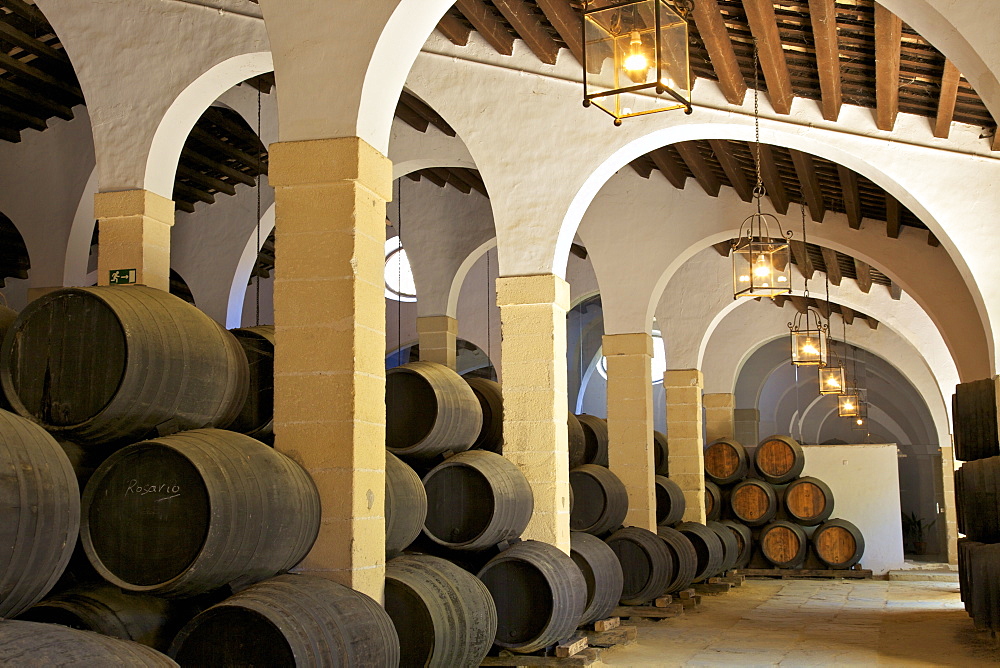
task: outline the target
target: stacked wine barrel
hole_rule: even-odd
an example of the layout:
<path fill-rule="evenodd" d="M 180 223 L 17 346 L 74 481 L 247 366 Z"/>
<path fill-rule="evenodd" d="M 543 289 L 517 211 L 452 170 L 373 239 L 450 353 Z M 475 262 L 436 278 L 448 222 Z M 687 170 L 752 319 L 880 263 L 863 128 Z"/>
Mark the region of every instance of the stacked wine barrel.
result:
<path fill-rule="evenodd" d="M 22 656 L 47 664 L 162 665 L 192 665 L 362 663 L 389 667 L 398 663 L 399 642 L 388 613 L 372 599 L 339 585 L 306 576 L 284 575 L 312 548 L 320 523 L 319 495 L 310 476 L 298 463 L 269 447 L 273 398 L 273 329 L 255 328 L 230 333 L 191 305 L 163 291 L 137 286 L 61 289 L 33 301 L 15 320 L 0 316 L 5 333 L 0 350 L 0 390 L 12 412 L 0 410 L 0 470 L 18 473 L 0 476 L 0 497 L 16 501 L 0 506 L 0 544 L 12 546 L 13 559 L 0 572 L 0 617 L 23 619 L 0 624 L 0 664 L 17 663 Z"/>
<path fill-rule="evenodd" d="M 857 527 L 845 519 L 831 519 L 834 507 L 834 496 L 828 485 L 818 478 L 801 475 L 805 464 L 805 455 L 800 445 L 789 436 L 775 435 L 762 439 L 751 457 L 742 444 L 733 439 L 718 439 L 705 449 L 706 516 L 726 529 L 735 542 L 738 555 L 734 563 L 736 568 L 759 567 L 775 567 L 785 569 L 800 569 L 809 564 L 831 569 L 848 569 L 859 562 L 864 550 L 864 539 Z"/>
<path fill-rule="evenodd" d="M 977 628 L 1000 631 L 1000 508 L 997 501 L 1000 490 L 1000 445 L 998 441 L 998 426 L 995 381 L 991 378 L 957 385 L 953 400 L 955 458 L 965 462 L 955 473 L 958 531 L 966 535 L 958 543 L 958 561 L 962 599 Z"/>

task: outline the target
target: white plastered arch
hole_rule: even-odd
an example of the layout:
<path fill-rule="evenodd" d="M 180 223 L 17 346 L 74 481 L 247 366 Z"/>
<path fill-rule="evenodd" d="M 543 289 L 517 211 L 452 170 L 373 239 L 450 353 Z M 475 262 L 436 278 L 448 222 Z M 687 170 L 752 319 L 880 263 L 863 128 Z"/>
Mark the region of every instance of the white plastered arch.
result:
<path fill-rule="evenodd" d="M 272 205 L 263 213 L 260 220 L 259 235 L 256 229 L 252 231 L 244 246 L 244 250 L 240 257 L 230 288 L 226 316 L 226 327 L 229 329 L 241 327 L 245 300 L 249 281 L 260 250 L 267 238 L 274 229 L 275 221 L 275 207 Z"/>

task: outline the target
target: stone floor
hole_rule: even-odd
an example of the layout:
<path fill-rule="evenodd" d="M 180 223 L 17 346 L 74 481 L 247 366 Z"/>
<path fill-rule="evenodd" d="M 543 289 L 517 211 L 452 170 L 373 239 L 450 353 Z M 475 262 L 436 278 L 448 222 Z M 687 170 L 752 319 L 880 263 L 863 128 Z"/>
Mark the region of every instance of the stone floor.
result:
<path fill-rule="evenodd" d="M 811 666 L 823 665 L 944 666 L 1000 665 L 1000 646 L 987 632 L 976 632 L 960 601 L 957 583 L 928 581 L 776 580 L 748 580 L 743 586 L 720 596 L 704 596 L 700 612 L 658 622 L 640 621 L 638 643 L 601 652 L 602 666 Z"/>

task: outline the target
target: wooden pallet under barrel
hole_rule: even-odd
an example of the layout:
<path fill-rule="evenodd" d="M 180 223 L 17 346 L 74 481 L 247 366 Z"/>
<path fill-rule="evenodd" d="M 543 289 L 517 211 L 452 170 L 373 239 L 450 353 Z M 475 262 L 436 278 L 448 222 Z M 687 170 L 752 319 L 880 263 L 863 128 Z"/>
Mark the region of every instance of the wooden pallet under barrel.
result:
<path fill-rule="evenodd" d="M 600 655 L 600 650 L 620 645 L 627 645 L 635 642 L 638 634 L 637 627 L 629 625 L 621 625 L 619 617 L 610 617 L 590 625 L 592 629 L 581 628 L 574 637 L 548 651 L 531 654 L 519 654 L 504 650 L 497 656 L 487 656 L 481 662 L 480 666 L 589 666 L 596 662 Z"/>
<path fill-rule="evenodd" d="M 749 577 L 758 578 L 804 579 L 808 578 L 873 579 L 873 572 L 869 569 L 864 569 L 856 566 L 850 569 L 791 569 L 769 568 L 757 568 L 739 569 L 739 574 Z"/>

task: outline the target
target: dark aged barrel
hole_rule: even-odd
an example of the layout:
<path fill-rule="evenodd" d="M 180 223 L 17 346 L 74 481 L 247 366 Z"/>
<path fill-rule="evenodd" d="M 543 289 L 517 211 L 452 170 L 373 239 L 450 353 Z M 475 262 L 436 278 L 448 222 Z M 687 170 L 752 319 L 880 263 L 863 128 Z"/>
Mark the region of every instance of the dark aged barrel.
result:
<path fill-rule="evenodd" d="M 181 630 L 171 645 L 169 655 L 185 666 L 366 666 L 391 668 L 398 665 L 400 654 L 399 640 L 391 619 L 384 609 L 370 597 L 329 580 L 313 576 L 286 574 L 253 585 L 198 615 Z"/>
<path fill-rule="evenodd" d="M 807 538 L 801 526 L 784 520 L 776 520 L 763 528 L 758 538 L 762 554 L 769 561 L 779 568 L 793 568 L 802 564 L 805 558 L 807 547 Z"/>
<path fill-rule="evenodd" d="M 772 484 L 781 484 L 789 482 L 800 475 L 805 463 L 804 454 L 801 447 L 795 440 L 788 436 L 778 435 L 772 435 L 762 440 L 754 452 L 753 456 L 755 468 L 763 479 Z"/>
<path fill-rule="evenodd" d="M 2 345 L 6 333 L 16 320 L 17 316 L 17 312 L 3 305 L 0 305 L 0 349 Z M 0 384 L 0 409 L 5 410 L 10 410 L 10 405 L 7 401 L 1 384 Z"/>
<path fill-rule="evenodd" d="M 671 554 L 674 576 L 665 592 L 670 593 L 688 588 L 694 580 L 698 570 L 698 556 L 694 546 L 688 537 L 675 529 L 661 525 L 657 529 L 657 534 L 666 544 Z"/>
<path fill-rule="evenodd" d="M 58 443 L 38 425 L 9 412 L 0 410 L 0 617 L 12 617 L 36 603 L 55 585 L 71 558 L 77 538 L 80 520 L 80 500 L 77 479 L 67 457 Z"/>
<path fill-rule="evenodd" d="M 656 508 L 656 518 L 658 526 L 672 526 L 682 520 L 686 507 L 686 502 L 682 491 L 678 485 L 668 478 L 661 475 L 654 476 Z"/>
<path fill-rule="evenodd" d="M 214 589 L 239 579 L 242 583 L 258 581 L 287 570 L 301 561 L 316 539 L 320 518 L 319 494 L 308 473 L 294 461 L 262 443 L 244 435 L 219 429 L 194 430 L 135 444 L 113 453 L 95 472 L 84 493 L 81 539 L 89 560 L 102 577 L 123 589 L 171 597 L 186 597 Z"/>
<path fill-rule="evenodd" d="M 654 430 L 653 435 L 654 459 L 655 474 L 667 477 L 669 476 L 669 450 L 667 436 L 660 432 Z"/>
<path fill-rule="evenodd" d="M 783 500 L 784 506 L 791 519 L 797 523 L 806 526 L 814 526 L 820 524 L 831 516 L 834 508 L 834 496 L 828 485 L 815 477 L 801 477 L 788 484 L 784 491 Z"/>
<path fill-rule="evenodd" d="M 754 479 L 748 479 L 736 484 L 730 491 L 729 504 L 735 519 L 749 526 L 761 526 L 772 520 L 777 512 L 777 496 L 773 487 L 765 481 Z"/>
<path fill-rule="evenodd" d="M 676 529 L 687 537 L 691 542 L 697 554 L 697 571 L 694 578 L 696 582 L 715 576 L 721 572 L 724 558 L 723 546 L 719 535 L 706 525 L 694 522 L 683 522 L 677 525 Z"/>
<path fill-rule="evenodd" d="M 739 550 L 737 560 L 735 564 L 735 568 L 746 568 L 750 561 L 753 555 L 753 545 L 752 534 L 750 528 L 744 524 L 729 520 L 723 520 L 718 523 L 728 528 L 734 534 Z"/>
<path fill-rule="evenodd" d="M 638 527 L 627 527 L 617 531 L 605 540 L 620 560 L 624 579 L 620 602 L 625 605 L 636 605 L 648 603 L 666 591 L 674 577 L 672 557 L 664 541 L 656 534 Z"/>
<path fill-rule="evenodd" d="M 576 416 L 583 429 L 585 440 L 585 452 L 582 464 L 595 464 L 608 467 L 608 432 L 607 421 L 602 418 L 586 414 Z"/>
<path fill-rule="evenodd" d="M 385 608 L 395 627 L 400 643 L 400 666 L 418 668 L 424 666 L 445 667 L 478 666 L 493 644 L 497 626 L 496 609 L 489 591 L 478 578 L 446 560 L 428 555 L 403 555 L 386 563 Z"/>
<path fill-rule="evenodd" d="M 840 519 L 830 519 L 821 524 L 812 535 L 811 540 L 815 552 L 818 558 L 833 569 L 847 569 L 859 562 L 864 553 L 865 545 L 863 535 L 856 525 L 846 520 Z"/>
<path fill-rule="evenodd" d="M 586 439 L 583 427 L 576 415 L 569 411 L 567 424 L 568 430 L 569 469 L 573 469 L 584 464 L 586 456 Z"/>
<path fill-rule="evenodd" d="M 413 362 L 387 370 L 386 375 L 386 446 L 389 451 L 400 457 L 429 458 L 448 452 L 461 452 L 469 449 L 480 434 L 483 417 L 479 402 L 469 384 L 453 370 L 443 365 L 429 362 Z"/>
<path fill-rule="evenodd" d="M 581 625 L 609 617 L 621 597 L 624 582 L 621 564 L 614 551 L 602 540 L 585 532 L 573 531 L 571 535 L 571 557 L 579 568 L 587 584 L 587 593 L 586 606 L 579 622 Z"/>
<path fill-rule="evenodd" d="M 706 518 L 709 520 L 717 520 L 721 515 L 723 504 L 723 496 L 722 491 L 717 485 L 707 480 L 705 482 L 705 506 Z"/>
<path fill-rule="evenodd" d="M 607 468 L 593 464 L 586 464 L 570 471 L 569 478 L 574 500 L 571 515 L 571 529 L 597 535 L 605 534 L 621 526 L 625 519 L 628 509 L 628 494 L 624 485 L 618 477 Z"/>
<path fill-rule="evenodd" d="M 740 555 L 740 546 L 735 535 L 731 532 L 729 528 L 716 521 L 709 521 L 705 524 L 719 536 L 723 549 L 723 561 L 719 572 L 725 572 L 734 568 Z"/>
<path fill-rule="evenodd" d="M 96 666 L 141 666 L 145 668 L 173 667 L 177 668 L 178 664 L 160 652 L 140 644 L 109 637 L 96 633 L 69 628 L 63 626 L 28 621 L 4 620 L 0 622 L 0 665 L 23 666 L 50 666 L 92 668 Z"/>
<path fill-rule="evenodd" d="M 15 411 L 72 440 L 93 443 L 134 440 L 159 433 L 229 424 L 235 418 L 246 396 L 248 384 L 247 359 L 235 337 L 195 307 L 161 290 L 136 285 L 61 289 L 35 300 L 22 312 L 0 351 L 0 382 Z"/>
<path fill-rule="evenodd" d="M 707 447 L 704 454 L 704 467 L 706 478 L 719 485 L 727 485 L 737 482 L 746 476 L 749 468 L 749 459 L 744 446 L 734 439 L 718 439 Z"/>
<path fill-rule="evenodd" d="M 503 406 L 501 386 L 497 382 L 487 379 L 475 377 L 463 377 L 474 393 L 479 403 L 482 415 L 482 424 L 478 436 L 473 443 L 470 449 L 480 449 L 502 454 L 503 438 Z"/>
<path fill-rule="evenodd" d="M 533 509 L 533 496 L 529 483 L 518 467 L 500 455 L 486 451 L 468 451 L 450 457 L 424 476 L 423 482 L 427 495 L 428 510 L 423 533 L 437 544 L 453 549 L 480 550 L 520 536 L 530 519 Z"/>
<path fill-rule="evenodd" d="M 386 457 L 385 507 L 386 553 L 391 557 L 407 548 L 421 532 L 427 515 L 427 496 L 421 479 L 413 469 L 392 454 L 387 452 Z"/>
<path fill-rule="evenodd" d="M 1000 503 L 998 503 L 998 491 L 1000 491 L 1000 455 L 977 460 L 965 462 L 959 470 L 955 472 L 955 481 L 957 504 L 958 527 L 970 540 L 988 543 L 1000 542 Z"/>
<path fill-rule="evenodd" d="M 531 652 L 544 648 L 568 637 L 576 630 L 585 607 L 587 588 L 583 575 L 572 559 L 556 547 L 536 541 L 530 540 L 514 544 L 489 561 L 477 574 L 489 590 L 496 606 L 498 622 L 495 645 L 517 652 Z"/>
<path fill-rule="evenodd" d="M 269 325 L 262 325 L 253 327 L 230 330 L 242 347 L 249 363 L 249 388 L 245 399 L 235 420 L 224 428 L 251 436 L 268 443 L 273 437 L 274 371 L 274 327 Z"/>

